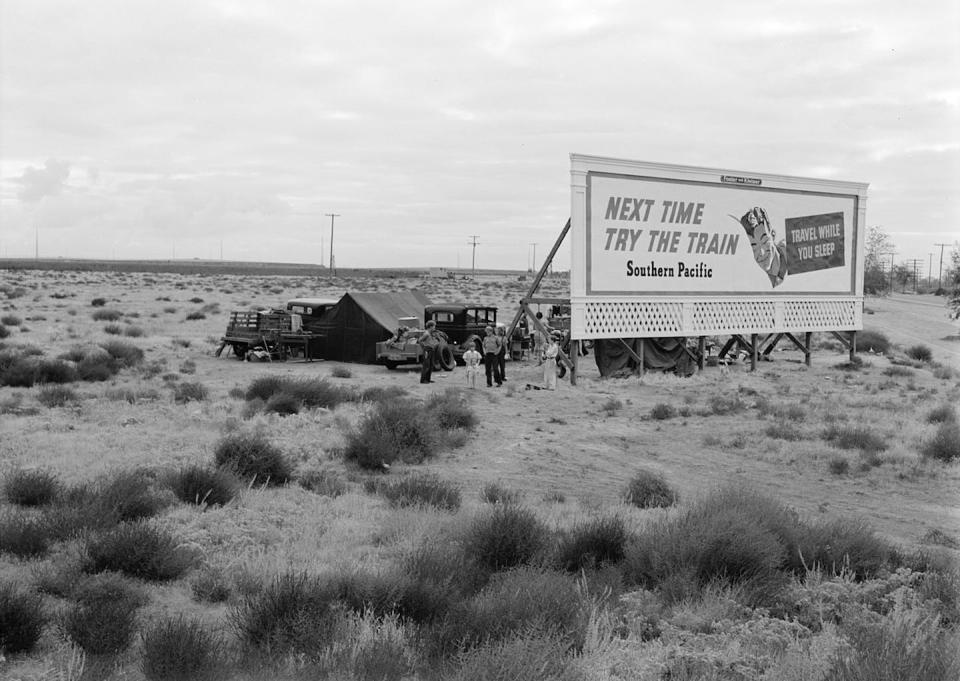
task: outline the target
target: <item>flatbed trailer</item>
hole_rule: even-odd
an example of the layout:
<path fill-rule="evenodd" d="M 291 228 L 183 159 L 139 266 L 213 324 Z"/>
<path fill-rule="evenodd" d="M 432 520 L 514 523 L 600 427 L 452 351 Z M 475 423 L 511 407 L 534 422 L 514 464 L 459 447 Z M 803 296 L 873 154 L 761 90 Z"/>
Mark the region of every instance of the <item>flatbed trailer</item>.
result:
<path fill-rule="evenodd" d="M 231 311 L 226 333 L 221 339 L 221 344 L 215 354 L 218 358 L 227 346 L 231 347 L 235 356 L 242 361 L 252 349 L 259 348 L 268 353 L 272 359 L 284 360 L 302 353 L 303 358 L 310 359 L 309 345 L 312 340 L 322 337 L 322 334 L 301 330 L 293 330 L 293 316 L 289 312 L 273 310 L 269 311 Z"/>

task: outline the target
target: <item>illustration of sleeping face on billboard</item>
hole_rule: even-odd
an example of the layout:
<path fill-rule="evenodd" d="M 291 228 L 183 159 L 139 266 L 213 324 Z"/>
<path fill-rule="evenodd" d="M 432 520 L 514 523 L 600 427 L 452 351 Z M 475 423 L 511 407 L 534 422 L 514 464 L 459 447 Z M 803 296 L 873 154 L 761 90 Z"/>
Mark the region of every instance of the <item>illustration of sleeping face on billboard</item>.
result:
<path fill-rule="evenodd" d="M 782 283 L 787 274 L 787 260 L 785 247 L 782 242 L 776 244 L 776 234 L 770 223 L 765 210 L 760 207 L 755 207 L 746 212 L 739 220 L 749 239 L 755 261 L 767 274 L 773 287 L 777 286 Z"/>
<path fill-rule="evenodd" d="M 764 208 L 754 207 L 738 219 L 749 239 L 755 261 L 767 274 L 773 287 L 780 285 L 789 273 L 796 274 L 844 266 L 844 244 L 843 213 L 836 213 L 786 218 L 784 223 L 787 240 L 776 241 L 776 233 Z"/>

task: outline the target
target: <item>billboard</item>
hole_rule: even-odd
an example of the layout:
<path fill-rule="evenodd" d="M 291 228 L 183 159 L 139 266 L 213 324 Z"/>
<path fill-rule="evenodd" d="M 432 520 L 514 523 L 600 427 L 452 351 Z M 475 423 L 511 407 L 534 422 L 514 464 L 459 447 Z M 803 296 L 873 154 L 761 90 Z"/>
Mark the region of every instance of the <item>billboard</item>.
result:
<path fill-rule="evenodd" d="M 795 330 L 800 320 L 791 320 L 788 308 L 803 302 L 807 307 L 861 300 L 866 184 L 572 155 L 572 217 L 573 253 L 571 279 L 571 304 L 584 312 L 586 303 L 609 302 L 622 314 L 633 303 L 643 302 L 647 307 L 670 300 L 680 306 L 680 330 L 685 334 Z M 788 313 L 779 322 L 774 314 L 747 315 L 748 323 L 714 317 L 714 324 L 698 324 L 690 315 L 699 303 L 731 301 L 769 311 L 773 300 L 782 300 L 779 309 Z M 812 319 L 814 328 L 856 328 L 856 315 L 832 315 L 829 321 Z M 642 335 L 661 335 L 661 328 Z"/>

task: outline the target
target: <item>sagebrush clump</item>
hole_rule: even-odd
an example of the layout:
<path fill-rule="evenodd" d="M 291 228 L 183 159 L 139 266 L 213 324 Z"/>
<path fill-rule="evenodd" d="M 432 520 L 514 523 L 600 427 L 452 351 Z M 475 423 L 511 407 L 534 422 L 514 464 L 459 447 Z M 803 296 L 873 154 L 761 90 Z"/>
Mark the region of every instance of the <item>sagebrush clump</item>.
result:
<path fill-rule="evenodd" d="M 678 494 L 669 484 L 663 475 L 649 470 L 639 470 L 629 481 L 623 495 L 624 501 L 639 508 L 667 507 L 676 503 L 678 499 Z"/>
<path fill-rule="evenodd" d="M 197 618 L 173 617 L 152 624 L 142 635 L 142 669 L 145 677 L 150 681 L 184 681 L 206 678 L 221 669 L 224 663 L 222 641 Z"/>
<path fill-rule="evenodd" d="M 89 573 L 112 571 L 150 581 L 167 581 L 179 578 L 193 565 L 193 557 L 181 548 L 176 538 L 167 531 L 146 522 L 123 523 L 108 531 L 89 537 L 85 543 L 86 561 L 83 568 Z"/>
<path fill-rule="evenodd" d="M 238 488 L 237 481 L 230 472 L 219 468 L 211 468 L 199 465 L 195 465 L 182 468 L 170 475 L 169 484 L 177 498 L 184 502 L 203 506 L 224 505 L 228 503 L 236 496 Z"/>
<path fill-rule="evenodd" d="M 6 582 L 0 582 L 0 654 L 11 654 L 28 653 L 35 647 L 41 636 L 46 620 L 41 599 L 38 594 L 26 591 Z"/>
<path fill-rule="evenodd" d="M 33 470 L 16 469 L 8 473 L 3 480 L 3 489 L 4 497 L 12 504 L 29 507 L 43 506 L 52 503 L 61 492 L 62 486 L 57 476 L 50 471 L 37 469 Z"/>
<path fill-rule="evenodd" d="M 292 476 L 293 468 L 282 450 L 271 442 L 263 434 L 242 432 L 224 436 L 217 444 L 214 453 L 215 464 L 231 471 L 238 476 L 249 481 L 253 484 L 280 485 L 286 484 Z"/>

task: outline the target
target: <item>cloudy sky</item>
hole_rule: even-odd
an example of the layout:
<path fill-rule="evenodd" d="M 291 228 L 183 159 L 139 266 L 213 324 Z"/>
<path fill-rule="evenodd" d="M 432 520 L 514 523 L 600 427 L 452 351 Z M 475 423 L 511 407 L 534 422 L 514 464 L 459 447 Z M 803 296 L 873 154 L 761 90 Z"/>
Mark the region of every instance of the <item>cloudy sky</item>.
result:
<path fill-rule="evenodd" d="M 960 1 L 835 0 L 653 3 L 634 0 L 540 1 L 232 0 L 0 0 L 0 257 L 47 256 L 98 258 L 192 258 L 316 263 L 329 260 L 330 213 L 335 213 L 334 249 L 337 267 L 470 266 L 475 238 L 477 267 L 525 268 L 548 252 L 570 212 L 570 153 L 870 183 L 866 224 L 883 226 L 896 244 L 898 261 L 915 257 L 938 266 L 939 244 L 960 241 Z M 562 249 L 558 264 L 569 266 L 569 248 Z"/>

